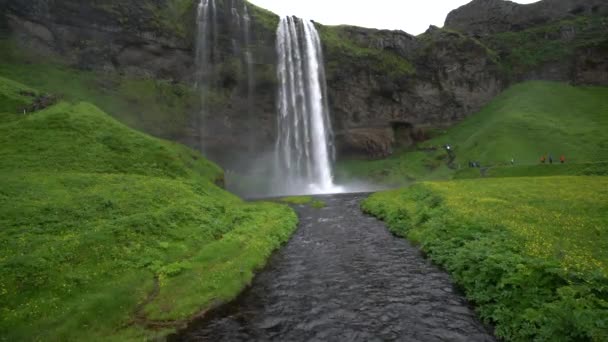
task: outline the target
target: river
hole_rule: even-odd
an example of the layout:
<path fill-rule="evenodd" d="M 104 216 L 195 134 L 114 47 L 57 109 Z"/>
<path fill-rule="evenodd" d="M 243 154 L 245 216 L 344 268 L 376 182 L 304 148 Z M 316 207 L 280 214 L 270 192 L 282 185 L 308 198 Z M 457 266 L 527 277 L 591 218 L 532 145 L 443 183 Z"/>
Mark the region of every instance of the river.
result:
<path fill-rule="evenodd" d="M 346 194 L 320 197 L 326 204 L 326 208 L 318 209 L 307 206 L 295 206 L 300 218 L 300 227 L 287 245 L 272 256 L 266 268 L 256 276 L 251 287 L 234 302 L 219 309 L 204 319 L 191 323 L 188 327 L 170 339 L 177 341 L 490 341 L 495 340 L 485 327 L 480 323 L 464 298 L 454 288 L 448 275 L 426 260 L 417 249 L 405 240 L 392 235 L 383 223 L 362 213 L 359 206 L 365 194 Z"/>

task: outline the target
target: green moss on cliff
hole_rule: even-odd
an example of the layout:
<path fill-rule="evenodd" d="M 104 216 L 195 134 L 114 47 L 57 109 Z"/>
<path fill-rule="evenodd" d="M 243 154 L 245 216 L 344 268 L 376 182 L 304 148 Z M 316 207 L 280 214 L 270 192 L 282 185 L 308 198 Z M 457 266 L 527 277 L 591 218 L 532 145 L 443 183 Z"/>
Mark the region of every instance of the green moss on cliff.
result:
<path fill-rule="evenodd" d="M 330 76 L 338 70 L 343 69 L 345 65 L 350 65 L 356 68 L 366 69 L 377 74 L 387 76 L 393 78 L 401 78 L 415 73 L 415 67 L 405 58 L 392 51 L 375 49 L 365 46 L 354 40 L 349 35 L 348 26 L 327 26 L 316 24 L 324 46 L 324 51 L 326 56 L 328 73 Z"/>
<path fill-rule="evenodd" d="M 255 24 L 258 25 L 268 32 L 276 32 L 280 19 L 280 17 L 274 13 L 263 8 L 259 7 L 255 5 L 250 2 L 246 2 L 248 7 L 251 15 Z"/>
<path fill-rule="evenodd" d="M 423 43 L 423 46 L 419 53 L 421 57 L 428 56 L 429 53 L 440 50 L 442 44 L 451 44 L 455 45 L 457 50 L 465 52 L 475 50 L 483 50 L 494 63 L 499 64 L 499 57 L 497 52 L 489 47 L 480 40 L 466 35 L 457 31 L 449 29 L 435 27 L 434 29 L 426 32 L 417 36 L 419 42 Z"/>
<path fill-rule="evenodd" d="M 194 34 L 193 34 L 195 25 L 196 1 L 192 0 L 167 0 L 162 6 L 157 4 L 147 4 L 148 8 L 153 15 L 155 25 L 157 26 L 159 32 L 164 33 L 169 32 L 183 39 L 194 39 Z"/>
<path fill-rule="evenodd" d="M 596 16 L 582 16 L 571 19 L 552 23 L 517 32 L 506 32 L 493 35 L 483 38 L 484 43 L 499 52 L 501 64 L 507 74 L 514 77 L 533 70 L 549 62 L 559 62 L 572 58 L 577 50 L 592 47 L 608 47 L 608 18 Z"/>
<path fill-rule="evenodd" d="M 97 3 L 92 3 L 91 6 L 99 11 L 100 15 L 106 15 L 113 20 L 117 21 L 124 29 L 131 30 L 138 32 L 141 30 L 152 31 L 161 36 L 169 38 L 179 38 L 185 42 L 192 41 L 195 25 L 195 20 L 197 0 L 166 0 L 161 1 L 120 2 L 116 1 Z"/>
<path fill-rule="evenodd" d="M 177 140 L 187 135 L 185 131 L 190 124 L 190 114 L 196 112 L 199 105 L 199 96 L 197 91 L 187 85 L 168 81 L 122 76 L 115 73 L 105 73 L 79 70 L 52 63 L 46 63 L 38 58 L 32 58 L 17 52 L 10 42 L 4 41 L 0 46 L 8 53 L 0 58 L 0 75 L 32 86 L 42 91 L 58 95 L 69 101 L 84 101 L 91 102 L 130 127 L 164 138 Z"/>

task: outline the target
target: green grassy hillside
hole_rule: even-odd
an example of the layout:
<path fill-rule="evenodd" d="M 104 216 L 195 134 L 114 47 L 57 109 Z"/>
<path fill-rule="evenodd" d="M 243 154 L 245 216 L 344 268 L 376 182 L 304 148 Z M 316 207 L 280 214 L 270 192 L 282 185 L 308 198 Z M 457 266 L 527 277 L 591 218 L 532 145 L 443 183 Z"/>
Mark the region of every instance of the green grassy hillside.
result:
<path fill-rule="evenodd" d="M 363 209 L 387 221 L 392 231 L 419 244 L 431 259 L 445 268 L 465 291 L 467 296 L 476 306 L 481 318 L 488 323 L 496 324 L 496 336 L 511 341 L 606 341 L 608 335 L 608 177 L 538 177 L 534 178 L 503 178 L 427 183 L 421 183 L 409 188 L 376 194 L 364 202 Z"/>
<path fill-rule="evenodd" d="M 397 183 L 407 181 L 434 178 L 449 178 L 453 172 L 446 171 L 447 154 L 441 147 L 448 143 L 453 147 L 456 158 L 453 165 L 466 169 L 469 161 L 478 161 L 484 166 L 508 165 L 513 157 L 517 166 L 538 164 L 542 155 L 552 154 L 555 161 L 564 154 L 568 163 L 584 163 L 608 161 L 608 87 L 574 87 L 566 84 L 551 82 L 532 81 L 515 85 L 504 92 L 478 113 L 471 116 L 442 134 L 422 144 L 420 150 L 401 152 L 386 160 L 376 161 L 343 161 L 338 168 L 343 174 Z M 435 151 L 425 150 L 431 147 L 437 147 Z"/>
<path fill-rule="evenodd" d="M 222 181 L 222 170 L 190 149 L 136 132 L 119 123 L 91 104 L 62 102 L 38 112 L 23 114 L 21 109 L 33 101 L 39 92 L 12 81 L 0 77 L 0 274 L 0 340 L 140 340 L 162 335 L 214 304 L 232 299 L 252 279 L 254 270 L 262 267 L 270 253 L 288 239 L 296 224 L 296 215 L 287 206 L 264 203 L 248 204 L 214 185 Z"/>
<path fill-rule="evenodd" d="M 558 176 L 597 175 L 608 176 L 608 161 L 601 162 L 553 164 L 515 165 L 491 167 L 484 169 L 469 168 L 458 170 L 453 176 L 454 179 L 470 179 L 486 177 L 539 177 Z"/>
<path fill-rule="evenodd" d="M 438 145 L 449 144 L 454 145 L 458 163 L 466 164 L 468 160 L 478 160 L 484 165 L 507 164 L 513 157 L 517 164 L 537 164 L 542 154 L 552 154 L 555 160 L 563 153 L 569 162 L 574 163 L 604 161 L 608 159 L 608 87 L 575 87 L 564 84 L 538 81 L 515 85 L 496 98 L 480 112 L 472 116 L 450 130 L 446 134 L 426 144 Z"/>

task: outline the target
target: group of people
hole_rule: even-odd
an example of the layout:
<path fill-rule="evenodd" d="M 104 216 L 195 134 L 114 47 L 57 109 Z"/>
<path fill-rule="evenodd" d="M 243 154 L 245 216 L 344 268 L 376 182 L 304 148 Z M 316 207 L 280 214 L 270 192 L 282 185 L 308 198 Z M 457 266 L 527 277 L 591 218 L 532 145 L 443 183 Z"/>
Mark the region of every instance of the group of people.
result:
<path fill-rule="evenodd" d="M 544 164 L 548 161 L 549 164 L 553 164 L 553 162 L 554 160 L 552 155 L 550 154 L 547 155 L 542 155 L 540 159 L 540 161 L 543 165 Z M 560 163 L 564 164 L 566 160 L 564 155 L 561 155 L 559 159 L 560 161 Z"/>

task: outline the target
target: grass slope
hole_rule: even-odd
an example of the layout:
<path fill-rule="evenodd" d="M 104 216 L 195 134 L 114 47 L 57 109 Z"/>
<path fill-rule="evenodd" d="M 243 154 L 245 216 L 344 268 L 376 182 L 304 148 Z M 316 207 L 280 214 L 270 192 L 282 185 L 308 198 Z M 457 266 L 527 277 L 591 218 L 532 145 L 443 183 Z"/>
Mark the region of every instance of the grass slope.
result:
<path fill-rule="evenodd" d="M 485 177 L 540 177 L 557 176 L 598 175 L 608 176 L 608 160 L 602 162 L 580 163 L 574 164 L 570 163 L 560 164 L 520 165 L 510 166 L 501 166 L 484 169 L 472 169 L 470 168 L 458 170 L 453 176 L 454 179 L 471 179 Z"/>
<path fill-rule="evenodd" d="M 518 164 L 537 164 L 541 155 L 551 153 L 556 161 L 562 153 L 573 163 L 604 161 L 608 160 L 608 134 L 605 133 L 608 128 L 608 87 L 575 87 L 561 83 L 534 81 L 515 85 L 504 92 L 480 112 L 470 117 L 430 143 L 437 145 L 450 144 L 454 146 L 458 162 L 466 166 L 467 160 L 478 160 L 484 165 L 506 164 L 513 157 Z"/>
<path fill-rule="evenodd" d="M 216 186 L 223 179 L 221 170 L 190 149 L 136 132 L 119 123 L 91 104 L 63 102 L 31 115 L 16 114 L 11 108 L 26 106 L 33 99 L 23 93 L 32 90 L 15 82 L 0 77 L 0 264 L 0 340 L 141 340 L 162 336 L 194 315 L 219 302 L 230 300 L 252 279 L 254 270 L 262 267 L 270 253 L 288 239 L 296 224 L 296 215 L 287 206 L 265 203 L 247 204 Z"/>
<path fill-rule="evenodd" d="M 495 324 L 497 336 L 509 341 L 568 341 L 575 340 L 606 341 L 608 335 L 608 177 L 543 177 L 537 178 L 504 178 L 428 183 L 421 183 L 407 189 L 386 192 L 373 195 L 363 203 L 364 210 L 387 221 L 392 231 L 418 243 L 431 259 L 444 267 L 464 290 L 484 321 Z"/>
<path fill-rule="evenodd" d="M 406 151 L 385 160 L 377 161 L 344 161 L 337 167 L 344 174 L 382 181 L 396 182 L 426 179 L 448 178 L 454 173 L 444 167 L 448 157 L 441 147 L 447 143 L 453 146 L 456 157 L 454 164 L 466 168 L 469 161 L 478 161 L 485 166 L 498 166 L 508 164 L 513 157 L 517 165 L 537 165 L 542 155 L 552 154 L 556 161 L 562 153 L 566 156 L 568 163 L 584 163 L 608 161 L 608 104 L 608 87 L 574 87 L 566 84 L 553 82 L 531 81 L 513 86 L 505 91 L 482 110 L 438 136 L 424 143 L 420 147 L 437 147 L 438 151 Z"/>
<path fill-rule="evenodd" d="M 339 182 L 345 182 L 363 179 L 381 184 L 398 185 L 405 185 L 420 180 L 428 180 L 443 179 L 451 177 L 453 171 L 446 166 L 447 154 L 440 150 L 435 151 L 409 150 L 402 150 L 385 159 L 374 160 L 348 159 L 339 160 L 335 168 L 336 178 Z"/>

